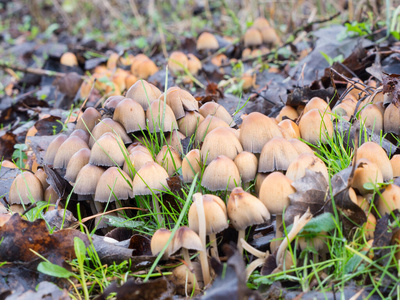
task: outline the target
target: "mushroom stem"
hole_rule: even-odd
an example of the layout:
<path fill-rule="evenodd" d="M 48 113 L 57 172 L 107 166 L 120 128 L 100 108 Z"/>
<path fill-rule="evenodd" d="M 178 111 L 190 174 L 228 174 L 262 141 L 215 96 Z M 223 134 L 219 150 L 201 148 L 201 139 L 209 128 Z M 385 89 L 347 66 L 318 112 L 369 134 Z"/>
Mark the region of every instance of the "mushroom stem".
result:
<path fill-rule="evenodd" d="M 279 248 L 279 247 L 282 242 L 283 233 L 280 229 L 280 228 L 282 224 L 282 215 L 278 215 L 277 213 L 276 218 L 276 232 L 275 239 L 271 241 L 270 247 L 272 253 L 276 251 L 275 250 Z"/>
<path fill-rule="evenodd" d="M 193 195 L 193 197 L 196 205 L 199 221 L 199 236 L 201 240 L 203 246 L 203 250 L 201 251 L 199 256 L 200 260 L 203 277 L 204 287 L 205 287 L 210 283 L 211 279 L 206 249 L 206 228 L 204 208 L 203 203 L 203 199 L 201 193 L 197 193 Z"/>
<path fill-rule="evenodd" d="M 215 233 L 211 233 L 209 236 L 211 247 L 211 251 L 210 249 L 211 255 L 211 256 L 215 258 L 219 261 L 218 248 L 217 242 L 216 235 Z"/>
<path fill-rule="evenodd" d="M 153 193 L 152 198 L 154 207 L 156 211 L 157 219 L 158 222 L 160 226 L 162 226 L 163 220 L 162 215 L 161 217 L 161 212 L 160 205 L 159 205 L 157 196 L 154 194 Z"/>
<path fill-rule="evenodd" d="M 189 250 L 186 248 L 182 247 L 182 248 L 181 252 L 185 262 L 186 262 L 188 267 L 186 268 L 192 273 L 193 277 L 193 281 L 195 282 L 195 287 L 198 288 L 199 286 L 196 275 L 194 271 L 193 265 L 190 259 Z M 186 292 L 186 289 L 185 290 Z"/>
<path fill-rule="evenodd" d="M 238 238 L 237 247 L 239 252 L 242 257 L 243 255 L 243 248 L 241 240 L 245 240 L 245 230 L 239 230 L 238 233 Z"/>
<path fill-rule="evenodd" d="M 242 247 L 248 252 L 255 256 L 259 258 L 264 258 L 268 256 L 269 254 L 269 252 L 263 252 L 256 249 L 245 241 L 244 239 L 240 239 Z"/>
<path fill-rule="evenodd" d="M 247 266 L 246 271 L 246 281 L 248 280 L 250 276 L 257 268 L 265 263 L 266 258 L 259 258 L 255 260 L 252 263 Z"/>

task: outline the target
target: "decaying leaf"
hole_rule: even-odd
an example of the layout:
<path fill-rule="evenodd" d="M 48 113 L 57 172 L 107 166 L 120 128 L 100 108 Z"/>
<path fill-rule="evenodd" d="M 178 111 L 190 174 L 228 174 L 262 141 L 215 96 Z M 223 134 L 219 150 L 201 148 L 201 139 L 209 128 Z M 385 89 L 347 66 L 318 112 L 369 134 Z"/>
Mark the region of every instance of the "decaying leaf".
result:
<path fill-rule="evenodd" d="M 328 184 L 325 178 L 321 172 L 317 172 L 306 169 L 305 176 L 296 181 L 291 184 L 296 190 L 296 192 L 290 195 L 289 194 L 290 204 L 285 212 L 285 225 L 288 226 L 292 224 L 295 216 L 298 215 L 303 215 L 309 207 L 311 213 L 314 215 L 323 207 L 327 198 Z"/>
<path fill-rule="evenodd" d="M 133 256 L 138 256 L 145 255 L 150 256 L 152 255 L 150 245 L 151 240 L 147 237 L 142 235 L 136 234 L 131 237 L 129 246 L 128 248 L 133 250 L 132 253 Z"/>
<path fill-rule="evenodd" d="M 387 93 L 392 95 L 393 96 L 393 100 L 392 101 L 398 106 L 400 103 L 400 75 L 396 74 L 391 74 L 391 75 L 383 73 L 383 93 L 385 94 Z"/>
<path fill-rule="evenodd" d="M 58 286 L 51 282 L 47 281 L 42 281 L 37 285 L 36 290 L 32 289 L 28 290 L 25 292 L 15 293 L 15 292 L 11 294 L 10 290 L 10 296 L 7 297 L 8 300 L 21 300 L 26 299 L 37 300 L 44 299 L 63 300 L 67 300 L 71 299 L 66 289 L 61 290 Z"/>
<path fill-rule="evenodd" d="M 37 130 L 36 136 L 50 135 L 53 135 L 60 132 L 62 128 L 62 124 L 59 122 L 61 119 L 60 117 L 52 116 L 48 117 L 40 120 L 35 123 L 35 127 Z"/>
<path fill-rule="evenodd" d="M 61 200 L 66 200 L 70 195 L 70 200 L 72 201 L 76 201 L 77 199 L 77 195 L 73 193 L 72 192 L 73 189 L 69 182 L 67 181 L 58 174 L 58 172 L 51 168 L 46 165 L 44 165 L 44 169 L 47 175 L 47 180 L 51 187 L 54 189 Z"/>

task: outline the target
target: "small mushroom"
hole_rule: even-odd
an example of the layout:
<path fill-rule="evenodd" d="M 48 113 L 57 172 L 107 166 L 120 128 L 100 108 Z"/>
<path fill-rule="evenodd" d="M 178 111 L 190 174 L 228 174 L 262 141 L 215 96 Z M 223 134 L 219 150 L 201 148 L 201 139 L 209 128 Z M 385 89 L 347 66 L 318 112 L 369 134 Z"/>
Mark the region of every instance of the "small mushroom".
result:
<path fill-rule="evenodd" d="M 307 153 L 303 153 L 298 156 L 295 160 L 291 162 L 285 174 L 289 179 L 293 181 L 297 181 L 305 175 L 306 169 L 313 171 L 322 173 L 327 182 L 329 182 L 329 176 L 327 167 L 321 159 L 317 157 L 313 154 Z"/>
<path fill-rule="evenodd" d="M 33 201 L 34 202 L 43 201 L 43 194 L 44 196 L 43 187 L 41 182 L 32 172 L 26 171 L 18 175 L 17 176 L 12 183 L 10 188 L 9 195 L 8 199 L 10 204 L 29 204 Z"/>
<path fill-rule="evenodd" d="M 254 180 L 256 176 L 258 165 L 258 161 L 256 156 L 252 153 L 247 151 L 244 151 L 240 153 L 235 157 L 234 162 L 236 165 L 239 171 L 243 185 L 244 189 L 248 189 L 250 184 L 250 181 Z"/>
<path fill-rule="evenodd" d="M 187 136 L 192 136 L 195 132 L 199 125 L 204 119 L 202 115 L 195 111 L 186 111 L 184 117 L 178 120 L 179 131 L 180 131 Z"/>
<path fill-rule="evenodd" d="M 114 202 L 118 200 L 126 200 L 133 197 L 132 186 L 132 181 L 127 173 L 120 169 L 116 167 L 110 167 L 102 174 L 98 181 L 96 188 L 94 200 L 100 202 Z"/>
<path fill-rule="evenodd" d="M 286 171 L 291 163 L 298 157 L 298 153 L 289 141 L 281 137 L 275 137 L 270 140 L 266 143 L 262 149 L 259 161 L 258 173 L 259 172 L 267 173 L 275 171 Z"/>
<path fill-rule="evenodd" d="M 126 97 L 134 100 L 140 104 L 143 108 L 146 111 L 152 102 L 159 98 L 161 94 L 161 92 L 158 88 L 144 80 L 139 80 L 134 84 L 130 87 L 126 94 Z"/>
<path fill-rule="evenodd" d="M 214 35 L 208 32 L 204 32 L 198 37 L 197 41 L 196 48 L 198 51 L 206 50 L 215 50 L 219 48 L 219 44 L 217 40 Z"/>
<path fill-rule="evenodd" d="M 62 143 L 58 149 L 54 159 L 54 168 L 61 169 L 66 168 L 72 156 L 81 149 L 84 148 L 89 149 L 87 143 L 80 138 L 76 136 L 73 136 L 68 138 Z"/>
<path fill-rule="evenodd" d="M 380 169 L 382 173 L 384 182 L 393 179 L 393 170 L 389 159 L 386 153 L 381 146 L 376 143 L 372 142 L 366 142 L 360 146 L 357 152 L 357 159 L 366 158 L 371 162 L 376 164 Z"/>
<path fill-rule="evenodd" d="M 145 113 L 141 105 L 135 101 L 131 99 L 126 98 L 119 103 L 116 107 L 113 116 L 113 120 L 120 123 L 125 129 L 126 133 L 130 133 L 134 132 L 143 131 L 146 129 Z"/>
<path fill-rule="evenodd" d="M 154 256 L 159 254 L 163 249 L 168 242 L 168 239 L 169 241 L 171 235 L 171 231 L 167 229 L 163 228 L 160 228 L 153 234 L 150 245 L 152 254 Z M 167 248 L 163 255 L 162 259 L 168 259 L 168 258 L 172 253 L 173 246 L 172 239 L 170 243 L 169 243 Z"/>
<path fill-rule="evenodd" d="M 225 122 L 219 118 L 215 116 L 211 116 L 209 115 L 200 123 L 197 129 L 196 135 L 195 137 L 195 141 L 199 144 L 204 141 L 205 138 L 208 133 L 213 130 L 219 127 L 229 127 L 229 125 Z"/>
<path fill-rule="evenodd" d="M 70 160 L 67 166 L 66 171 L 64 178 L 70 182 L 74 183 L 80 170 L 86 165 L 89 163 L 90 155 L 91 151 L 87 148 L 82 148 L 73 155 Z"/>
<path fill-rule="evenodd" d="M 122 140 L 124 144 L 128 144 L 132 142 L 130 138 L 127 134 L 123 126 L 119 123 L 109 118 L 105 118 L 94 127 L 92 131 L 91 136 L 89 140 L 89 145 L 92 149 L 94 145 L 98 139 L 106 133 L 113 133 L 113 134 L 118 136 Z"/>
<path fill-rule="evenodd" d="M 95 108 L 91 107 L 88 107 L 84 112 L 78 120 L 75 129 L 81 129 L 88 132 L 91 132 L 95 126 L 99 122 L 101 118 L 101 114 Z"/>
<path fill-rule="evenodd" d="M 205 119 L 208 115 L 219 117 L 217 118 L 219 118 L 231 126 L 231 127 L 236 125 L 232 117 L 226 109 L 221 105 L 215 102 L 207 102 L 200 107 L 199 112 Z"/>
<path fill-rule="evenodd" d="M 160 151 L 157 155 L 155 159 L 159 164 L 165 168 L 169 176 L 171 176 L 180 169 L 182 165 L 182 161 L 179 154 L 173 147 L 169 147 L 168 145 L 164 145 Z"/>
<path fill-rule="evenodd" d="M 201 185 L 211 191 L 220 191 L 231 190 L 237 186 L 241 185 L 241 180 L 238 168 L 232 160 L 224 155 L 221 155 L 216 158 L 206 167 L 201 181 Z"/>
<path fill-rule="evenodd" d="M 64 134 L 60 134 L 54 139 L 53 139 L 46 150 L 46 152 L 44 158 L 44 163 L 47 165 L 52 165 L 54 164 L 54 160 L 58 150 L 68 137 L 68 136 Z"/>
<path fill-rule="evenodd" d="M 244 38 L 244 43 L 245 47 L 248 47 L 259 46 L 262 44 L 263 40 L 262 36 L 260 32 L 260 31 L 255 28 L 249 27 L 245 33 Z"/>
<path fill-rule="evenodd" d="M 87 164 L 80 170 L 75 181 L 74 188 L 74 193 L 78 194 L 79 195 L 94 195 L 96 190 L 97 184 L 101 176 L 105 171 L 103 168 L 93 165 Z"/>
<path fill-rule="evenodd" d="M 170 54 L 168 61 L 168 67 L 172 74 L 176 75 L 181 74 L 185 71 L 184 70 L 188 68 L 188 57 L 183 52 L 179 51 L 175 51 Z"/>
<path fill-rule="evenodd" d="M 322 112 L 318 109 L 314 108 L 309 111 L 302 116 L 299 123 L 299 126 L 301 137 L 304 140 L 315 145 L 320 141 L 325 144 L 330 136 L 331 138 L 333 134 L 333 123 L 330 114 Z"/>
<path fill-rule="evenodd" d="M 91 151 L 89 163 L 99 166 L 123 166 L 125 159 L 127 151 L 121 139 L 110 132 L 105 132 L 96 142 L 93 146 Z"/>
<path fill-rule="evenodd" d="M 146 116 L 148 124 L 148 130 L 151 132 L 170 132 L 178 128 L 175 116 L 170 106 L 165 103 L 161 100 L 154 100 L 150 105 L 146 112 Z"/>
<path fill-rule="evenodd" d="M 182 161 L 182 172 L 183 182 L 188 183 L 192 182 L 196 174 L 201 172 L 201 168 L 202 164 L 201 161 L 200 152 L 198 149 L 194 149 L 189 152 L 185 156 Z"/>

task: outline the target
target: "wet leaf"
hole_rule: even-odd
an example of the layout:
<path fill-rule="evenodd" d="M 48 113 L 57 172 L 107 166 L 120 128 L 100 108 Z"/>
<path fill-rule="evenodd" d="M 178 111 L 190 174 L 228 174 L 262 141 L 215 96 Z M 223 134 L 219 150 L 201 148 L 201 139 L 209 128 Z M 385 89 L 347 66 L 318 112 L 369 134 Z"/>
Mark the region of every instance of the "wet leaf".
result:
<path fill-rule="evenodd" d="M 77 195 L 73 193 L 72 192 L 73 189 L 69 182 L 67 181 L 58 174 L 58 172 L 51 168 L 46 165 L 44 165 L 44 169 L 46 174 L 47 174 L 47 181 L 53 189 L 54 189 L 61 200 L 66 200 L 70 195 L 70 200 L 73 201 L 77 201 Z"/>
<path fill-rule="evenodd" d="M 63 126 L 60 122 L 61 118 L 55 116 L 51 116 L 40 120 L 35 123 L 35 127 L 37 130 L 36 136 L 48 135 L 53 135 L 58 133 L 61 131 Z"/>
<path fill-rule="evenodd" d="M 397 74 L 393 74 L 389 75 L 384 73 L 383 76 L 383 93 L 385 94 L 389 94 L 393 95 L 393 100 L 392 102 L 396 104 L 398 106 L 400 103 L 400 75 Z"/>
<path fill-rule="evenodd" d="M 134 256 L 138 256 L 145 255 L 150 256 L 152 255 L 150 245 L 151 240 L 147 237 L 142 235 L 136 234 L 131 237 L 128 249 L 133 249 L 132 254 Z"/>
<path fill-rule="evenodd" d="M 17 168 L 9 168 L 2 166 L 0 170 L 0 198 L 8 194 L 13 181 L 18 174 L 20 174 L 20 170 Z"/>
<path fill-rule="evenodd" d="M 10 160 L 12 159 L 12 155 L 14 151 L 14 145 L 17 144 L 16 135 L 11 132 L 6 132 L 5 134 L 0 137 L 0 160 L 5 159 Z"/>

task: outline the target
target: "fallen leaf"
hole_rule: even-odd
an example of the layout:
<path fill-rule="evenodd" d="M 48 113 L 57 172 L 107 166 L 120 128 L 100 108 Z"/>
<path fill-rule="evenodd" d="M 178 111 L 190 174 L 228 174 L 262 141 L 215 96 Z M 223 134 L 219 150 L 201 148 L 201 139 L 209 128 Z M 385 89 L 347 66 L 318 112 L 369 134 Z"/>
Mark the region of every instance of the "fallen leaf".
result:
<path fill-rule="evenodd" d="M 0 160 L 5 159 L 11 160 L 13 152 L 14 152 L 14 145 L 17 144 L 16 136 L 14 133 L 10 132 L 6 132 L 5 134 L 0 137 Z"/>
<path fill-rule="evenodd" d="M 129 247 L 127 248 L 132 249 L 133 249 L 132 254 L 134 256 L 140 256 L 144 255 L 151 256 L 152 254 L 150 246 L 151 239 L 147 237 L 142 235 L 136 234 L 131 237 Z"/>
<path fill-rule="evenodd" d="M 41 136 L 46 135 L 44 136 L 53 135 L 59 133 L 62 129 L 63 125 L 60 123 L 61 117 L 51 116 L 40 120 L 35 123 L 35 127 L 37 130 L 36 136 Z"/>

